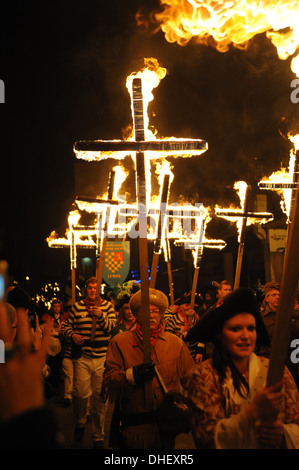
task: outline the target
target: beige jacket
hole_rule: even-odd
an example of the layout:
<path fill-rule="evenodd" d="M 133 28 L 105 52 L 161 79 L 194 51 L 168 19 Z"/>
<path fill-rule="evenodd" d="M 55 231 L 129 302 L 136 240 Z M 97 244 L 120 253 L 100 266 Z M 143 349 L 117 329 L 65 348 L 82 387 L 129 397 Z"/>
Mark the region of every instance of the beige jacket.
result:
<path fill-rule="evenodd" d="M 108 389 L 108 393 L 112 400 L 118 402 L 122 413 L 127 414 L 145 412 L 144 394 L 144 390 L 143 386 L 133 386 L 128 383 L 126 379 L 126 370 L 143 362 L 143 355 L 142 351 L 134 339 L 134 332 L 130 331 L 126 331 L 115 336 L 110 342 L 107 353 L 106 360 L 106 366 L 104 374 L 104 383 Z M 195 366 L 195 364 L 188 349 L 183 341 L 174 335 L 163 331 L 159 335 L 156 342 L 152 347 L 151 356 L 166 385 L 168 391 L 181 391 L 181 386 L 186 389 Z M 154 402 L 153 409 L 158 408 L 162 401 L 163 397 L 163 391 L 156 377 L 152 381 L 152 386 Z"/>

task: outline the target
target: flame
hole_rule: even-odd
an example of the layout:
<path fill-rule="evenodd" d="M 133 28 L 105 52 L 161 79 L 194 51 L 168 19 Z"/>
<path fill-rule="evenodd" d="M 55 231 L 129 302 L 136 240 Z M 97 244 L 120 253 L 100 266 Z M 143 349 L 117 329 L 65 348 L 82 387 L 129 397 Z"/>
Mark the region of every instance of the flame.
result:
<path fill-rule="evenodd" d="M 92 237 L 96 234 L 96 228 L 92 229 L 92 227 L 88 230 L 84 229 L 80 230 L 74 230 L 74 227 L 78 227 L 78 223 L 81 217 L 80 213 L 77 210 L 69 212 L 68 221 L 69 226 L 66 230 L 64 238 L 59 237 L 56 231 L 52 231 L 50 235 L 46 240 L 49 247 L 71 247 L 72 245 L 76 246 L 87 247 L 95 246 L 95 242 Z"/>
<path fill-rule="evenodd" d="M 75 226 L 77 226 L 79 221 L 81 217 L 80 213 L 77 210 L 69 212 L 68 221 L 70 227 Z"/>
<path fill-rule="evenodd" d="M 291 135 L 288 136 L 289 140 L 294 144 L 294 151 L 295 153 L 298 149 L 299 151 L 299 134 L 297 134 L 293 136 Z"/>
<path fill-rule="evenodd" d="M 126 86 L 128 90 L 131 97 L 131 107 L 133 119 L 134 122 L 134 118 L 132 89 L 133 78 L 142 78 L 142 88 L 143 108 L 144 126 L 145 140 L 155 140 L 155 134 L 149 129 L 148 104 L 152 101 L 154 97 L 152 92 L 154 88 L 158 86 L 161 80 L 166 76 L 167 70 L 159 65 L 158 61 L 154 57 L 149 59 L 144 59 L 145 66 L 142 70 L 138 72 L 134 72 L 127 77 L 126 82 Z"/>
<path fill-rule="evenodd" d="M 163 10 L 154 14 L 154 18 L 158 21 L 167 41 L 171 43 L 177 42 L 181 46 L 185 45 L 192 39 L 198 42 L 211 44 L 212 40 L 218 50 L 223 52 L 227 51 L 230 45 L 241 48 L 245 48 L 250 40 L 257 34 L 265 33 L 276 47 L 279 58 L 284 60 L 296 53 L 299 43 L 299 13 L 297 0 L 163 0 L 159 0 Z M 292 58 L 291 66 L 294 73 L 299 76 L 298 56 Z"/>
<path fill-rule="evenodd" d="M 134 78 L 142 78 L 142 84 L 143 111 L 144 123 L 144 129 L 145 141 L 154 141 L 159 142 L 172 141 L 183 142 L 190 141 L 199 142 L 199 139 L 169 137 L 157 138 L 157 130 L 151 130 L 149 127 L 148 104 L 153 100 L 153 89 L 157 87 L 162 79 L 166 76 L 167 72 L 166 68 L 160 66 L 156 58 L 144 58 L 145 67 L 140 71 L 131 73 L 126 80 L 126 86 L 131 98 L 131 109 L 134 128 L 134 119 L 132 83 Z M 135 151 L 78 151 L 74 145 L 74 152 L 77 158 L 89 161 L 99 161 L 103 159 L 112 158 L 121 160 L 130 155 L 135 162 Z M 159 158 L 164 159 L 169 156 L 186 158 L 195 155 L 200 155 L 207 150 L 207 144 L 205 143 L 206 147 L 202 149 L 193 149 L 187 152 L 185 149 L 161 150 L 157 157 L 157 152 L 146 150 L 144 151 L 147 160 Z M 133 127 L 129 133 L 128 128 L 123 132 L 125 141 L 134 141 L 134 134 Z M 124 142 L 119 139 L 105 141 L 101 140 L 98 142 L 106 142 L 106 144 Z"/>
<path fill-rule="evenodd" d="M 114 152 L 101 151 L 97 152 L 78 152 L 74 146 L 77 158 L 84 158 L 90 161 L 105 158 L 118 158 L 119 164 L 113 168 L 115 172 L 113 199 L 118 201 L 117 205 L 101 202 L 107 198 L 108 192 L 96 198 L 103 200 L 98 203 L 76 200 L 76 204 L 79 210 L 84 210 L 91 213 L 95 213 L 97 217 L 91 229 L 96 233 L 97 243 L 92 241 L 88 247 L 98 247 L 105 233 L 110 238 L 131 236 L 138 221 L 138 204 L 127 204 L 124 196 L 119 194 L 122 184 L 126 179 L 128 174 L 120 162 L 127 154 L 131 155 L 136 168 L 136 151 Z M 166 174 L 170 175 L 169 186 L 174 178 L 172 170 L 174 166 L 165 158 L 170 155 L 183 157 L 202 154 L 207 148 L 205 143 L 205 149 L 187 150 L 189 145 L 172 145 L 173 150 L 151 151 L 144 151 L 145 158 L 147 205 L 148 215 L 152 222 L 148 226 L 147 235 L 149 240 L 155 240 L 157 235 L 160 205 L 163 180 Z M 167 72 L 166 68 L 161 67 L 155 58 L 145 59 L 145 66 L 142 70 L 127 77 L 126 85 L 131 97 L 132 116 L 134 125 L 134 116 L 132 84 L 134 78 L 142 78 L 142 94 L 144 137 L 145 141 L 164 142 L 168 140 L 183 142 L 189 141 L 202 142 L 198 139 L 183 139 L 171 137 L 160 139 L 156 138 L 157 131 L 149 130 L 148 105 L 153 99 L 153 90 L 165 76 Z M 167 225 L 162 242 L 166 254 L 166 240 L 174 239 L 181 243 L 196 242 L 199 230 L 202 224 L 202 211 L 198 211 L 195 206 L 182 204 L 182 211 L 195 212 L 189 219 L 195 221 L 195 230 L 186 232 L 187 219 L 184 215 L 180 217 L 172 217 L 168 214 L 175 209 L 171 205 L 167 206 Z M 69 228 L 64 239 L 59 243 L 56 235 L 49 237 L 48 242 L 52 246 L 68 246 L 73 247 L 77 242 L 81 245 L 83 238 L 88 246 L 90 239 L 86 239 L 86 232 L 82 232 L 83 236 L 79 237 L 80 230 L 73 230 L 74 227 L 78 227 L 80 216 L 77 211 L 69 214 Z M 151 165 L 153 165 L 160 188 L 160 193 L 156 195 L 152 194 L 151 183 Z M 125 135 L 126 141 L 133 141 L 134 137 L 133 132 L 129 133 L 127 128 Z M 74 266 L 76 253 L 74 249 L 70 256 Z M 99 142 L 121 142 L 120 140 Z M 160 147 L 165 149 L 170 146 L 162 145 Z"/>
<path fill-rule="evenodd" d="M 240 203 L 241 208 L 236 208 L 232 203 L 229 208 L 224 209 L 227 213 L 232 212 L 232 213 L 239 212 L 240 214 L 244 212 L 245 198 L 246 197 L 247 183 L 242 181 L 235 182 L 234 187 L 238 195 Z M 236 225 L 238 236 L 238 241 L 240 241 L 242 224 L 242 219 L 241 217 L 226 215 L 221 215 L 221 211 L 225 208 L 222 208 L 216 204 L 215 207 L 215 215 L 226 219 L 233 223 L 237 224 Z"/>

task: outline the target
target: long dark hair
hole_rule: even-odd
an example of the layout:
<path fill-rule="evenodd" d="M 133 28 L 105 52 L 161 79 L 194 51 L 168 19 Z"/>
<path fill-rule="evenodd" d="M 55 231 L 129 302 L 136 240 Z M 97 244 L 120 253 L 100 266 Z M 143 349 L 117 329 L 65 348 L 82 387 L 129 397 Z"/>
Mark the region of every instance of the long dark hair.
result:
<path fill-rule="evenodd" d="M 212 356 L 212 364 L 218 373 L 220 380 L 221 385 L 225 379 L 227 367 L 230 369 L 234 387 L 237 391 L 241 397 L 246 398 L 249 393 L 249 385 L 245 379 L 234 364 L 232 360 L 231 356 L 227 350 L 223 345 L 220 340 L 215 341 L 215 345 Z M 242 391 L 242 385 L 245 386 L 246 393 L 244 396 L 244 391 Z"/>

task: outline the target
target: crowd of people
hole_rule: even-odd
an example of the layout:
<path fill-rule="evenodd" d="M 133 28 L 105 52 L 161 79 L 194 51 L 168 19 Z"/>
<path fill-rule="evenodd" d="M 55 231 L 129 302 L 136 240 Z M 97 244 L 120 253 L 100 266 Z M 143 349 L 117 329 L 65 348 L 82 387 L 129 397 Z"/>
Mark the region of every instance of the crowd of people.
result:
<path fill-rule="evenodd" d="M 183 293 L 171 306 L 165 293 L 153 288 L 149 288 L 148 326 L 145 326 L 141 287 L 137 282 L 130 281 L 100 295 L 96 277 L 90 277 L 85 284 L 84 295 L 73 304 L 54 297 L 47 312 L 31 317 L 29 295 L 17 284 L 8 289 L 5 300 L 0 305 L 0 338 L 4 346 L 4 360 L 0 365 L 0 445 L 1 449 L 24 448 L 64 448 L 63 438 L 53 413 L 47 406 L 47 401 L 55 393 L 61 393 L 64 406 L 71 406 L 74 418 L 74 442 L 83 441 L 88 415 L 91 428 L 91 448 L 104 449 L 108 405 L 114 405 L 109 430 L 109 447 L 120 449 L 174 449 L 177 435 L 191 432 L 196 448 L 230 448 L 234 449 L 281 448 L 299 448 L 299 379 L 298 362 L 287 359 L 281 382 L 266 386 L 269 357 L 280 293 L 279 283 L 272 282 L 265 284 L 263 300 L 259 302 L 256 294 L 251 288 L 240 288 L 233 290 L 230 281 L 213 282 L 205 292 L 192 299 L 191 293 Z M 292 320 L 290 342 L 299 337 L 299 297 L 297 292 Z M 150 349 L 145 351 L 146 340 Z"/>

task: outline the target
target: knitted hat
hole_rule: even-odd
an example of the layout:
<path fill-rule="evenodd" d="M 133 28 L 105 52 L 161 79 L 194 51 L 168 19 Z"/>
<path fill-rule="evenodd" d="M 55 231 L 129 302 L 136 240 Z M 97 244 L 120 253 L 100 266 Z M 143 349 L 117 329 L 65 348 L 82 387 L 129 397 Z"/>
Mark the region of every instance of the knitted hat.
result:
<path fill-rule="evenodd" d="M 219 306 L 212 307 L 203 315 L 194 327 L 190 329 L 185 340 L 187 341 L 212 342 L 217 336 L 220 333 L 225 322 L 229 319 L 240 313 L 249 313 L 253 315 L 256 321 L 257 341 L 258 344 L 269 344 L 269 338 L 263 321 L 261 317 L 257 301 L 252 290 L 247 288 L 239 288 L 234 291 L 223 299 L 223 303 Z"/>
<path fill-rule="evenodd" d="M 158 307 L 163 314 L 164 314 L 167 309 L 169 305 L 168 299 L 166 295 L 162 292 L 153 288 L 149 288 L 149 303 Z M 132 312 L 134 316 L 136 316 L 137 311 L 141 306 L 141 290 L 140 290 L 134 294 L 131 298 L 129 304 L 130 302 L 130 307 Z"/>

